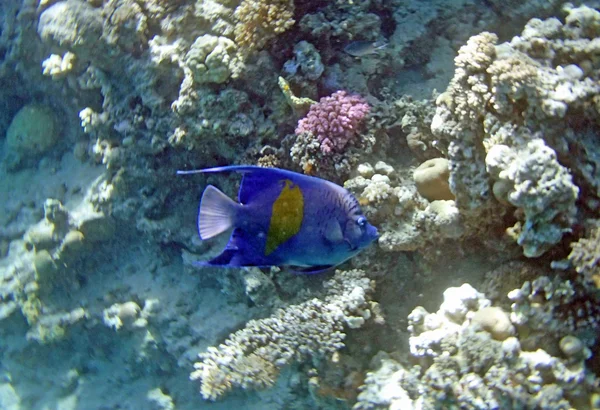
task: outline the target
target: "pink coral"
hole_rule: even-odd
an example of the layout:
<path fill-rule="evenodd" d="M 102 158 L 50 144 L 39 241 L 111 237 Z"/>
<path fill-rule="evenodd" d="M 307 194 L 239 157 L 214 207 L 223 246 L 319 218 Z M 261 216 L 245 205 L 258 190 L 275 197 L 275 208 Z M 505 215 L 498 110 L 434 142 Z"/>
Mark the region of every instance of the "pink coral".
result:
<path fill-rule="evenodd" d="M 297 136 L 303 133 L 309 133 L 316 137 L 320 143 L 321 150 L 324 154 L 328 154 L 332 152 L 341 152 L 348 142 L 356 135 L 359 125 L 369 111 L 370 107 L 364 98 L 358 95 L 353 95 L 343 91 L 337 91 L 330 96 L 321 98 L 319 102 L 311 106 L 309 111 L 305 117 L 299 121 L 295 132 Z"/>

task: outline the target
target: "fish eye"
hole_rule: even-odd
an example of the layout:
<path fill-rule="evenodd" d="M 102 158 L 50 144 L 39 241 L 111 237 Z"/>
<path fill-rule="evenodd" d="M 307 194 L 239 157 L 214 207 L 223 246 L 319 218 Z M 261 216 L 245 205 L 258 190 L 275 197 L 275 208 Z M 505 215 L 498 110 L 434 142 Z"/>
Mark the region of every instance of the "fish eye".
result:
<path fill-rule="evenodd" d="M 366 225 L 367 221 L 365 217 L 363 216 L 362 216 L 357 219 L 357 224 L 362 227 L 364 227 Z"/>

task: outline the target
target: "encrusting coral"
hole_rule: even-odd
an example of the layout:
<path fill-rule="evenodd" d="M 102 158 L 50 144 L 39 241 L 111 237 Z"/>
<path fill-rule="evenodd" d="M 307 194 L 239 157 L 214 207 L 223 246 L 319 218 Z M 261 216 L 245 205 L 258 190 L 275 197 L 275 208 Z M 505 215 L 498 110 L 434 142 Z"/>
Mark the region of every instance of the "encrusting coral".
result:
<path fill-rule="evenodd" d="M 333 278 L 324 284 L 327 294 L 322 300 L 316 298 L 278 310 L 272 317 L 248 322 L 245 328 L 234 333 L 221 345 L 209 348 L 206 353 L 199 354 L 201 361 L 195 364 L 196 369 L 191 375 L 191 379 L 199 379 L 201 383 L 201 393 L 204 398 L 214 400 L 220 397 L 233 388 L 238 386 L 244 389 L 261 388 L 273 385 L 282 367 L 294 361 L 302 361 L 312 357 L 323 357 L 328 358 L 344 346 L 344 327 L 355 328 L 361 327 L 371 315 L 369 308 L 369 296 L 374 286 L 361 270 L 342 271 L 338 270 Z"/>

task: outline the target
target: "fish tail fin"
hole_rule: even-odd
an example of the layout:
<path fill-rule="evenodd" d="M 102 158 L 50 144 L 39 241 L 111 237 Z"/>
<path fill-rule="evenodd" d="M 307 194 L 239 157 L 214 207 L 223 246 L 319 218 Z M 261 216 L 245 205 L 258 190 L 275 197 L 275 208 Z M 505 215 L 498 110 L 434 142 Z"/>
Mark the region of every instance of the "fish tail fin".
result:
<path fill-rule="evenodd" d="M 376 51 L 377 50 L 383 49 L 387 47 L 389 43 L 388 41 L 384 40 L 378 40 L 373 43 L 373 46 Z"/>
<path fill-rule="evenodd" d="M 214 237 L 230 229 L 234 225 L 236 218 L 239 206 L 238 204 L 214 186 L 208 185 L 203 193 L 200 205 L 198 217 L 198 229 L 201 240 L 205 240 Z"/>

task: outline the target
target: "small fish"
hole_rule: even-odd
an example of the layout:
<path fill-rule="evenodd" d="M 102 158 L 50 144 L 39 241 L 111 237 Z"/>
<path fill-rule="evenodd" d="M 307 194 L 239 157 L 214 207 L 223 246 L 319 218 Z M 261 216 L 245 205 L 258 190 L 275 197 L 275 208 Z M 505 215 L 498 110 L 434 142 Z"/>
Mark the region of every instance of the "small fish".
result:
<path fill-rule="evenodd" d="M 353 41 L 344 47 L 344 52 L 351 55 L 356 57 L 360 57 L 375 53 L 378 50 L 385 48 L 389 43 L 382 41 Z"/>
<path fill-rule="evenodd" d="M 369 223 L 361 211 L 358 201 L 345 189 L 329 181 L 281 169 L 250 166 L 226 166 L 190 171 L 177 171 L 181 175 L 205 173 L 240 172 L 243 176 L 236 202 L 212 185 L 208 185 L 202 195 L 198 217 L 198 227 L 200 239 L 207 240 L 233 228 L 229 242 L 221 254 L 206 263 L 208 265 L 219 265 L 233 267 L 268 266 L 286 266 L 301 273 L 318 273 L 337 266 L 355 255 L 378 238 L 377 229 Z"/>

